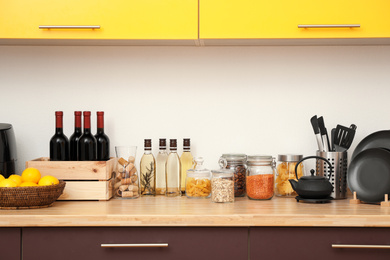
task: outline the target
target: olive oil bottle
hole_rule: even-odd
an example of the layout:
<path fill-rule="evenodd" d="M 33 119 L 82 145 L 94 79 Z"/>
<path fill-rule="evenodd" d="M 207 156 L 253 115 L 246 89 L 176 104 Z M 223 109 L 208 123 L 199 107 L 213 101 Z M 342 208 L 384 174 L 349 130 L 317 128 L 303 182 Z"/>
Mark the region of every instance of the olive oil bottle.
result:
<path fill-rule="evenodd" d="M 180 158 L 181 168 L 181 191 L 184 196 L 185 190 L 185 186 L 186 174 L 187 170 L 194 168 L 193 167 L 193 157 L 190 150 L 190 140 L 189 138 L 185 138 L 184 140 L 183 138 L 183 152 Z"/>

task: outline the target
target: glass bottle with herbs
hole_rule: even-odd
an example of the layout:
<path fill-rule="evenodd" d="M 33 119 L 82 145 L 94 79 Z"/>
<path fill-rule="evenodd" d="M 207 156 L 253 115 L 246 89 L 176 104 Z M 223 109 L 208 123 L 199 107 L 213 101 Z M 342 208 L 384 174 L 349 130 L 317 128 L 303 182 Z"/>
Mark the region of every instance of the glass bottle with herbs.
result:
<path fill-rule="evenodd" d="M 166 191 L 166 164 L 168 156 L 168 153 L 166 149 L 166 139 L 159 139 L 159 152 L 156 157 L 156 195 L 165 195 Z"/>
<path fill-rule="evenodd" d="M 155 159 L 152 153 L 152 148 L 151 139 L 145 139 L 144 142 L 144 153 L 141 159 L 140 164 L 140 184 L 141 196 L 145 196 L 150 195 L 154 196 L 155 194 L 155 174 L 156 164 Z"/>

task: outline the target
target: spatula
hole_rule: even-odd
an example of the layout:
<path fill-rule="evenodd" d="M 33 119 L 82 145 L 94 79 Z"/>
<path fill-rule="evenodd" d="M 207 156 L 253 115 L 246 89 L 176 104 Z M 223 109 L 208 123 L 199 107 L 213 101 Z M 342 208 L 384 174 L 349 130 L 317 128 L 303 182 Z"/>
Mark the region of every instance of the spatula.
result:
<path fill-rule="evenodd" d="M 343 152 L 349 149 L 351 145 L 355 135 L 356 129 L 356 125 L 352 124 L 349 128 L 341 125 L 337 125 L 334 135 L 334 139 L 333 142 L 335 147 L 335 151 L 338 152 Z"/>

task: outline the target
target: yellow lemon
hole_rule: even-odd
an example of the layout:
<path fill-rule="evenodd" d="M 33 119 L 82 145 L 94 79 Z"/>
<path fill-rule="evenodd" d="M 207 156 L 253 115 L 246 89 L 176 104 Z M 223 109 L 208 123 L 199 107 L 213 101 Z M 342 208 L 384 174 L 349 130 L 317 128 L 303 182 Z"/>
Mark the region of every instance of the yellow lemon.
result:
<path fill-rule="evenodd" d="M 4 176 L 0 174 L 0 181 L 4 180 L 6 178 Z"/>
<path fill-rule="evenodd" d="M 26 168 L 22 173 L 21 177 L 23 182 L 31 182 L 38 183 L 41 178 L 41 175 L 38 169 L 30 167 L 28 168 Z"/>
<path fill-rule="evenodd" d="M 42 177 L 39 181 L 38 185 L 41 186 L 45 186 L 58 184 L 59 182 L 60 181 L 56 178 L 52 176 L 47 175 L 47 176 Z"/>
<path fill-rule="evenodd" d="M 0 182 L 0 187 L 17 187 L 17 183 L 14 181 L 10 179 L 6 179 L 1 181 Z"/>
<path fill-rule="evenodd" d="M 14 175 L 11 175 L 7 178 L 14 181 L 17 183 L 17 187 L 18 185 L 19 187 L 22 182 L 22 177 L 18 175 L 12 174 Z"/>
<path fill-rule="evenodd" d="M 35 186 L 39 186 L 39 185 L 33 182 L 24 182 L 20 184 L 20 187 L 26 187 Z"/>

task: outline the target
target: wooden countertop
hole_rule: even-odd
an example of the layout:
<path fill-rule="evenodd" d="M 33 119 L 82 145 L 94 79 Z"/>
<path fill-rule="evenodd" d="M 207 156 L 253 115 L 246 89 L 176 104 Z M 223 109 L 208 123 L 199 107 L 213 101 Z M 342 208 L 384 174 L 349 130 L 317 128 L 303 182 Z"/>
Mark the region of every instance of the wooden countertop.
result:
<path fill-rule="evenodd" d="M 112 199 L 108 201 L 56 201 L 52 207 L 38 209 L 16 210 L 0 210 L 0 227 L 44 227 L 97 226 L 290 226 L 313 227 L 390 227 L 390 209 L 371 204 L 361 204 L 357 205 L 349 204 L 349 200 L 339 200 L 324 204 L 298 203 L 292 198 L 280 198 L 276 197 L 267 201 L 253 201 L 246 198 L 236 198 L 236 202 L 229 204 L 222 204 L 212 203 L 209 199 L 205 200 L 191 199 L 184 197 L 169 198 L 165 197 L 144 197 L 137 199 L 130 200 Z"/>

